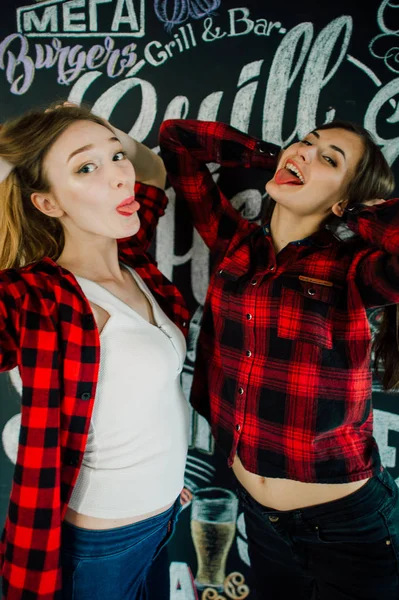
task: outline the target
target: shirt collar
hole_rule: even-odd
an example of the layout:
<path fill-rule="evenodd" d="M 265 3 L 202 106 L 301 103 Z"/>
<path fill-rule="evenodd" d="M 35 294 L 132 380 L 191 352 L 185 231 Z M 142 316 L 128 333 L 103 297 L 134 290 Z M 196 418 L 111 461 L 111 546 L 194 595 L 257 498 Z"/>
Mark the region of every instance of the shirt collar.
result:
<path fill-rule="evenodd" d="M 290 245 L 301 247 L 311 246 L 314 245 L 318 247 L 323 248 L 331 246 L 333 242 L 333 233 L 324 227 L 313 234 L 302 239 L 297 240 L 290 242 Z M 270 223 L 265 223 L 261 228 L 264 236 L 270 236 Z"/>

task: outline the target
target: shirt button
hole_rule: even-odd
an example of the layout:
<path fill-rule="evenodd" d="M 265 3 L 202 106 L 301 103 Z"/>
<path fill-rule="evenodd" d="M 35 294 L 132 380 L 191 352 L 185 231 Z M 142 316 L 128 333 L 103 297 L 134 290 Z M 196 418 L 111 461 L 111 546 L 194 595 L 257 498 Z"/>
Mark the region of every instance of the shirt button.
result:
<path fill-rule="evenodd" d="M 308 291 L 308 295 L 312 295 L 311 296 L 315 295 L 315 290 L 313 288 L 309 288 Z"/>
<path fill-rule="evenodd" d="M 187 326 L 187 321 L 183 321 L 182 326 L 185 327 Z"/>
<path fill-rule="evenodd" d="M 250 350 L 247 350 L 246 352 L 246 356 L 249 357 L 251 357 L 252 353 Z"/>
<path fill-rule="evenodd" d="M 269 268 L 270 271 L 274 271 L 275 269 L 275 265 L 270 265 Z"/>
<path fill-rule="evenodd" d="M 247 314 L 246 316 L 247 320 L 251 320 L 252 318 L 252 314 L 248 313 Z"/>
<path fill-rule="evenodd" d="M 257 280 L 255 279 L 251 281 L 251 285 L 255 286 L 257 284 Z"/>
<path fill-rule="evenodd" d="M 219 271 L 219 275 L 223 274 L 223 269 L 220 269 Z"/>
<path fill-rule="evenodd" d="M 271 515 L 268 517 L 270 522 L 275 523 L 279 521 L 279 517 L 275 515 Z"/>
<path fill-rule="evenodd" d="M 89 400 L 91 396 L 92 395 L 88 392 L 85 392 L 81 394 L 80 398 L 83 400 Z"/>
<path fill-rule="evenodd" d="M 240 424 L 236 424 L 235 427 L 236 431 L 239 432 L 241 428 L 241 425 Z"/>
<path fill-rule="evenodd" d="M 245 394 L 244 393 L 244 389 L 241 387 L 238 388 L 238 393 L 241 395 Z"/>

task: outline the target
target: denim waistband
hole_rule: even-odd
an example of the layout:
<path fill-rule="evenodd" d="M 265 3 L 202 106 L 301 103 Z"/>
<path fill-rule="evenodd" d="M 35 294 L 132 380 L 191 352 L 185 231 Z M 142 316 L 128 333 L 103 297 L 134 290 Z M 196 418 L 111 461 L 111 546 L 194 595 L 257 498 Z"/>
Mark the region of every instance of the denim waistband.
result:
<path fill-rule="evenodd" d="M 265 514 L 277 514 L 282 519 L 288 519 L 300 517 L 310 523 L 314 520 L 320 523 L 330 520 L 332 515 L 343 518 L 353 516 L 360 517 L 370 513 L 372 509 L 378 510 L 379 506 L 384 502 L 387 494 L 394 496 L 398 494 L 398 487 L 393 479 L 385 469 L 381 473 L 369 479 L 369 481 L 356 491 L 342 498 L 328 502 L 304 508 L 285 511 L 279 511 L 269 507 L 264 506 L 256 501 L 240 483 L 238 489 L 240 494 L 249 505 Z"/>
<path fill-rule="evenodd" d="M 64 521 L 62 525 L 62 543 L 63 551 L 68 552 L 68 549 L 76 553 L 77 547 L 83 555 L 95 544 L 98 554 L 109 551 L 113 548 L 117 548 L 122 549 L 129 546 L 137 538 L 144 537 L 151 534 L 155 530 L 170 521 L 176 519 L 181 509 L 180 497 L 178 497 L 172 506 L 162 513 L 128 525 L 104 530 L 94 530 L 78 527 L 68 522 Z"/>

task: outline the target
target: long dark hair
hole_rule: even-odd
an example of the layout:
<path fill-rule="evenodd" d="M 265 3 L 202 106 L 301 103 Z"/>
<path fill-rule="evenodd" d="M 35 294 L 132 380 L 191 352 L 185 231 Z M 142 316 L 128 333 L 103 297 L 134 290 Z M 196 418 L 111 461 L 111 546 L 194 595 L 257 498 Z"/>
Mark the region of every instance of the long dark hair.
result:
<path fill-rule="evenodd" d="M 364 151 L 354 175 L 348 183 L 346 193 L 348 200 L 347 207 L 373 199 L 388 199 L 394 190 L 395 183 L 393 174 L 381 150 L 376 143 L 369 131 L 357 124 L 346 121 L 337 120 L 318 126 L 315 130 L 342 129 L 353 133 L 362 139 Z M 399 305 L 394 304 L 384 307 L 380 329 L 373 340 L 374 362 L 374 368 L 376 375 L 380 378 L 385 389 L 389 390 L 399 388 L 399 333 L 398 329 Z M 275 202 L 271 200 L 266 203 L 263 213 L 263 220 L 270 220 L 274 208 Z M 331 216 L 323 225 L 333 228 L 337 224 L 338 218 Z"/>

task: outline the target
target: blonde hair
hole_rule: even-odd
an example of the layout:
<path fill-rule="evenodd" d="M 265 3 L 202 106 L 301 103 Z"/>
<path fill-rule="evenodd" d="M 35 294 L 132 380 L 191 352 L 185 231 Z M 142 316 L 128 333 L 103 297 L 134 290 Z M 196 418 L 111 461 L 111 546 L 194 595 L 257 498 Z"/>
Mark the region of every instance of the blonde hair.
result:
<path fill-rule="evenodd" d="M 47 178 L 43 164 L 46 155 L 59 136 L 71 125 L 77 121 L 90 121 L 111 128 L 106 121 L 91 113 L 87 107 L 63 106 L 45 111 L 32 111 L 20 117 L 8 121 L 0 128 L 0 156 L 15 167 L 0 185 L 0 269 L 19 268 L 38 261 L 45 257 L 49 257 L 55 260 L 60 256 L 64 246 L 64 232 L 59 220 L 45 215 L 32 204 L 31 197 L 32 192 L 50 192 L 50 184 Z"/>

